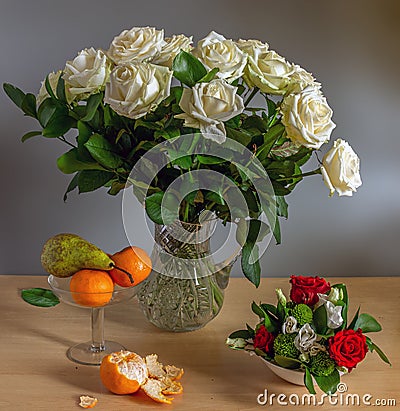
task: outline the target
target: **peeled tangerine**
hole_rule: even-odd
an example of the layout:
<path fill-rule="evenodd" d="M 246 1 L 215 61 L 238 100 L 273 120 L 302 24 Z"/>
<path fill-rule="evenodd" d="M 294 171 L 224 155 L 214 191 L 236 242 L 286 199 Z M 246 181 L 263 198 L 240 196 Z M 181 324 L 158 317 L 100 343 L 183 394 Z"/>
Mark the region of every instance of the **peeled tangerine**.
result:
<path fill-rule="evenodd" d="M 172 404 L 173 397 L 167 397 L 164 395 L 171 395 L 183 393 L 183 388 L 180 382 L 176 381 L 183 375 L 183 370 L 173 366 L 164 366 L 158 362 L 156 354 L 149 355 L 144 359 L 137 354 L 129 351 L 120 351 L 104 357 L 100 367 L 100 376 L 103 383 L 110 391 L 116 394 L 131 394 L 136 392 L 141 388 L 149 397 L 158 402 Z"/>

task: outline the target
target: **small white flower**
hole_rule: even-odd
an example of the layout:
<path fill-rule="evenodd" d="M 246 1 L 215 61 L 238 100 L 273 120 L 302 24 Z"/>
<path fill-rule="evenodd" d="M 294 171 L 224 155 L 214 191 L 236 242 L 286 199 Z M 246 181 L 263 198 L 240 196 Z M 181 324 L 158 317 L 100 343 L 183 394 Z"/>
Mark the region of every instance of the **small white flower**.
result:
<path fill-rule="evenodd" d="M 360 175 L 360 161 L 358 156 L 347 142 L 341 139 L 337 139 L 334 143 L 333 147 L 327 152 L 322 161 L 321 171 L 325 185 L 329 188 L 331 197 L 336 190 L 339 196 L 352 196 L 353 194 L 362 183 Z"/>
<path fill-rule="evenodd" d="M 328 328 L 335 329 L 339 327 L 343 324 L 343 319 L 341 314 L 343 306 L 335 306 L 332 302 L 328 301 L 327 301 L 324 303 L 327 314 L 327 324 Z"/>
<path fill-rule="evenodd" d="M 296 318 L 292 316 L 288 316 L 285 321 L 282 325 L 282 333 L 285 334 L 290 334 L 295 332 L 298 330 L 297 326 L 297 322 Z"/>
<path fill-rule="evenodd" d="M 198 83 L 191 89 L 185 88 L 179 104 L 184 113 L 174 116 L 177 118 L 185 120 L 185 126 L 189 127 L 198 128 L 204 136 L 219 143 L 223 143 L 226 139 L 226 133 L 223 121 L 226 121 L 235 116 L 243 112 L 244 106 L 242 98 L 236 94 L 237 88 L 220 79 L 215 79 L 208 83 Z"/>
<path fill-rule="evenodd" d="M 317 340 L 317 336 L 315 332 L 311 327 L 310 324 L 307 323 L 301 327 L 296 337 L 295 338 L 294 343 L 297 349 L 302 353 L 309 352 L 310 349 L 316 341 Z"/>
<path fill-rule="evenodd" d="M 343 294 L 341 290 L 335 287 L 332 287 L 329 294 L 328 295 L 324 294 L 318 293 L 319 300 L 316 305 L 315 308 L 317 308 L 322 305 L 326 302 L 329 301 L 336 305 L 337 302 L 343 298 Z"/>

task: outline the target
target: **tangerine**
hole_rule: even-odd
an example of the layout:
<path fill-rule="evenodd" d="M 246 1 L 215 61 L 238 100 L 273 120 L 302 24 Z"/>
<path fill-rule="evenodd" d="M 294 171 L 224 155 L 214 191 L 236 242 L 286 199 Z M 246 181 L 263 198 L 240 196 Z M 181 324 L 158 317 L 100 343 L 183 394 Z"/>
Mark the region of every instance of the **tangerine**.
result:
<path fill-rule="evenodd" d="M 116 394 L 131 394 L 136 392 L 147 380 L 148 376 L 148 372 L 146 364 L 142 357 L 133 352 L 127 351 L 121 351 L 112 353 L 104 357 L 100 366 L 100 377 L 105 387 L 112 392 Z"/>
<path fill-rule="evenodd" d="M 151 260 L 148 254 L 142 248 L 129 246 L 111 256 L 112 259 L 116 267 L 108 272 L 115 283 L 122 287 L 127 287 L 136 286 L 148 277 L 152 268 Z M 132 276 L 133 284 L 132 282 L 127 272 Z"/>
<path fill-rule="evenodd" d="M 72 277 L 70 283 L 70 289 L 73 298 L 76 303 L 83 306 L 94 307 L 104 306 L 111 300 L 114 287 L 113 281 L 107 272 L 99 270 L 84 269 L 75 273 Z"/>

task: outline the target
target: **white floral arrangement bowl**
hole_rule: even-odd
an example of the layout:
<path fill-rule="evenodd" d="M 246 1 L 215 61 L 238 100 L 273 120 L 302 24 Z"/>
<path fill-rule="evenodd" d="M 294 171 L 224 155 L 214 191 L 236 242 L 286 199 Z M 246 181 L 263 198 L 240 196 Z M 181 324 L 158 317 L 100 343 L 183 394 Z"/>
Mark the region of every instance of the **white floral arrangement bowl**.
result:
<path fill-rule="evenodd" d="M 389 359 L 365 333 L 381 331 L 381 326 L 371 315 L 357 312 L 349 323 L 347 317 L 349 300 L 345 284 L 335 284 L 331 286 L 324 278 L 297 276 L 292 275 L 290 279 L 291 287 L 289 301 L 280 288 L 276 290 L 278 301 L 276 306 L 268 303 L 252 304 L 252 311 L 261 318 L 254 330 L 249 326 L 244 330 L 235 331 L 227 338 L 227 345 L 234 349 L 244 350 L 260 357 L 269 369 L 281 378 L 291 383 L 305 386 L 311 394 L 316 394 L 314 383 L 328 395 L 334 394 L 343 374 L 351 372 L 365 357 L 368 351 L 376 351 L 383 361 L 390 364 Z"/>

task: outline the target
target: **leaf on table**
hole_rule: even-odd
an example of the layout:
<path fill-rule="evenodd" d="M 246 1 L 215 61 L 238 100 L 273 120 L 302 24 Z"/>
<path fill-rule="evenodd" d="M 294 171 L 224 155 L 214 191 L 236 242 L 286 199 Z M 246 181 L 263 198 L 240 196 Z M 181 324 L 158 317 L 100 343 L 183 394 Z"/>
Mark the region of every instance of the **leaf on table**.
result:
<path fill-rule="evenodd" d="M 52 291 L 48 289 L 38 288 L 33 288 L 29 289 L 23 289 L 21 292 L 21 296 L 24 301 L 32 305 L 40 307 L 51 307 L 56 305 L 60 303 L 58 298 Z"/>

